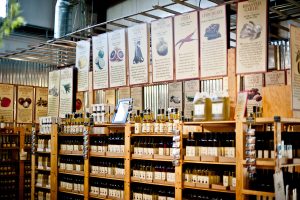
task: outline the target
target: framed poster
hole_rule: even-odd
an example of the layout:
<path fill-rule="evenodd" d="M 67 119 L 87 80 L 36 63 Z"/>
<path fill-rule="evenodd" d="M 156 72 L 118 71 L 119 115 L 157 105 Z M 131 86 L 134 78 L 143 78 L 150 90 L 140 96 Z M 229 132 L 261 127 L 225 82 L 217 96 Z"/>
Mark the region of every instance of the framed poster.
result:
<path fill-rule="evenodd" d="M 74 101 L 76 92 L 74 89 L 74 68 L 67 68 L 60 70 L 61 74 L 60 85 L 60 100 L 59 113 L 59 117 L 64 118 L 65 118 L 65 115 L 71 113 L 75 111 Z"/>
<path fill-rule="evenodd" d="M 119 88 L 118 93 L 119 91 L 119 98 L 117 99 L 125 99 L 130 98 L 130 87 L 121 87 L 123 88 Z"/>
<path fill-rule="evenodd" d="M 244 87 L 247 92 L 248 90 L 247 113 L 252 113 L 253 109 L 253 106 L 262 106 L 262 95 L 261 93 L 263 85 L 263 74 L 250 74 L 244 76 Z"/>
<path fill-rule="evenodd" d="M 235 114 L 234 119 L 237 120 L 242 120 L 244 118 L 247 104 L 248 92 L 239 92 L 237 98 L 237 103 L 235 109 Z"/>
<path fill-rule="evenodd" d="M 292 98 L 292 106 L 293 110 L 300 110 L 300 29 L 299 27 L 291 26 L 290 29 L 290 45 L 291 51 L 290 49 L 291 55 L 291 72 Z"/>
<path fill-rule="evenodd" d="M 77 92 L 76 95 L 76 100 L 75 104 L 76 112 L 82 113 L 83 112 L 84 104 L 84 92 Z"/>
<path fill-rule="evenodd" d="M 106 90 L 105 93 L 105 103 L 107 104 L 116 105 L 116 94 L 115 89 L 109 89 L 111 90 Z"/>
<path fill-rule="evenodd" d="M 40 117 L 44 117 L 47 116 L 48 110 L 48 88 L 36 87 L 35 94 L 35 122 L 38 123 Z"/>
<path fill-rule="evenodd" d="M 199 43 L 198 20 L 198 11 L 193 11 L 195 12 L 185 13 L 174 17 L 174 37 L 175 45 L 174 43 L 175 53 L 175 70 L 176 80 L 190 79 L 199 78 Z"/>
<path fill-rule="evenodd" d="M 115 87 L 126 86 L 127 84 L 127 78 L 126 74 L 127 60 L 126 46 L 125 29 L 121 29 L 108 33 L 109 57 L 109 75 L 110 87 Z"/>
<path fill-rule="evenodd" d="M 151 35 L 152 49 L 151 47 L 152 53 L 152 67 L 153 65 L 152 72 L 153 82 L 161 82 L 170 81 L 174 80 L 174 53 L 173 48 L 174 44 L 173 39 L 173 18 L 169 17 L 151 22 Z"/>
<path fill-rule="evenodd" d="M 226 9 L 226 5 L 221 5 L 223 6 L 214 7 L 200 11 L 199 19 L 200 21 L 200 50 L 201 48 L 200 57 L 200 72 L 201 78 L 213 77 L 218 76 L 227 76 L 227 36 Z"/>
<path fill-rule="evenodd" d="M 168 99 L 169 103 L 169 107 L 178 108 L 179 111 L 182 111 L 183 98 L 182 97 L 183 90 L 182 86 L 182 82 L 175 82 L 173 83 L 169 83 L 168 88 L 169 86 Z"/>
<path fill-rule="evenodd" d="M 285 71 L 271 71 L 273 72 L 269 72 L 265 73 L 265 84 L 266 86 L 277 85 L 285 85 Z"/>
<path fill-rule="evenodd" d="M 249 1 L 238 2 L 237 18 L 237 29 L 236 52 L 236 58 L 237 74 L 261 72 L 265 72 L 267 67 L 267 46 L 267 10 L 268 12 L 267 4 L 267 0 L 253 0 Z"/>
<path fill-rule="evenodd" d="M 34 91 L 33 87 L 29 86 L 18 86 L 17 95 L 17 123 L 32 123 L 33 121 L 33 109 L 34 95 Z"/>
<path fill-rule="evenodd" d="M 5 84 L 0 84 L 0 120 L 4 119 L 4 122 L 13 122 L 14 120 L 14 87 L 13 85 Z"/>
<path fill-rule="evenodd" d="M 48 92 L 48 116 L 57 117 L 58 117 L 59 109 L 59 103 L 60 85 L 60 71 L 58 70 L 50 72 L 49 71 L 49 75 Z"/>
<path fill-rule="evenodd" d="M 80 91 L 88 91 L 89 89 L 89 78 L 90 58 L 90 40 L 84 40 L 77 42 L 76 51 L 76 63 L 75 65 L 78 70 L 78 82 L 77 90 Z"/>
<path fill-rule="evenodd" d="M 136 112 L 138 110 L 142 111 L 143 107 L 143 88 L 141 87 L 134 87 L 132 88 L 131 89 L 131 97 L 133 100 L 133 111 Z"/>
<path fill-rule="evenodd" d="M 144 23 L 145 24 L 141 24 L 133 26 L 128 28 L 128 44 L 129 66 L 129 81 L 130 85 L 142 84 L 147 83 L 149 82 L 148 78 L 149 50 L 149 35 L 148 24 Z"/>
<path fill-rule="evenodd" d="M 200 81 L 198 80 L 191 80 L 189 81 L 185 81 L 184 84 L 184 116 L 188 118 L 192 117 L 191 116 L 191 111 L 195 110 L 194 109 L 194 105 L 193 102 L 195 94 L 200 91 Z"/>
<path fill-rule="evenodd" d="M 97 36 L 93 36 L 92 38 L 93 50 L 93 89 L 100 89 L 107 88 L 109 87 L 108 80 L 108 49 L 107 34 L 105 33 L 106 34 L 101 34 Z"/>

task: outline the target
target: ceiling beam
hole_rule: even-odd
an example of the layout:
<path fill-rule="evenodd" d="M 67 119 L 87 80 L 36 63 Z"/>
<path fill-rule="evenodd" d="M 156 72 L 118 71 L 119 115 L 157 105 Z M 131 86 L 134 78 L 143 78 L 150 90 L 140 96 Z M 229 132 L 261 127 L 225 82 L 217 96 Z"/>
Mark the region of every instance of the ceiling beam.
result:
<path fill-rule="evenodd" d="M 102 31 L 109 32 L 113 30 L 109 29 L 103 27 L 97 26 L 99 27 L 95 27 L 94 29 Z"/>
<path fill-rule="evenodd" d="M 157 5 L 154 5 L 153 8 L 155 9 L 162 10 L 162 11 L 170 13 L 175 15 L 182 14 L 179 12 L 175 11 L 168 8 Z"/>
<path fill-rule="evenodd" d="M 151 18 L 156 19 L 161 19 L 161 17 L 151 14 L 144 12 L 138 14 Z"/>
<path fill-rule="evenodd" d="M 132 18 L 128 17 L 129 18 L 123 18 L 126 20 L 131 22 L 138 23 L 138 24 L 141 23 L 146 23 L 143 21 Z"/>
<path fill-rule="evenodd" d="M 128 26 L 114 22 L 110 22 L 107 24 L 111 25 L 122 28 L 128 28 Z"/>
<path fill-rule="evenodd" d="M 175 3 L 177 3 L 185 6 L 196 10 L 200 8 L 199 7 L 184 1 L 178 0 L 171 0 Z"/>

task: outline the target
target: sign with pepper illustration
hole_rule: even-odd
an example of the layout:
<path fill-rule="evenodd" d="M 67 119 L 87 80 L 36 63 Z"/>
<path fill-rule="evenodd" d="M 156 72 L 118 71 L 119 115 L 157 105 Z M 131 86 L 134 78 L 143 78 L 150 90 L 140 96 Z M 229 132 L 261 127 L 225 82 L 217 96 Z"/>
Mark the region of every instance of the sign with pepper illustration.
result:
<path fill-rule="evenodd" d="M 36 90 L 35 107 L 35 119 L 37 123 L 39 119 L 39 117 L 46 116 L 47 116 L 48 108 L 48 88 L 43 88 L 37 87 Z"/>
<path fill-rule="evenodd" d="M 32 123 L 33 119 L 33 105 L 32 107 L 33 101 L 33 87 L 27 86 L 18 86 L 17 97 L 17 123 Z"/>
<path fill-rule="evenodd" d="M 4 84 L 0 84 L 0 121 L 2 120 L 5 122 L 13 122 L 13 92 L 14 88 L 13 85 Z"/>

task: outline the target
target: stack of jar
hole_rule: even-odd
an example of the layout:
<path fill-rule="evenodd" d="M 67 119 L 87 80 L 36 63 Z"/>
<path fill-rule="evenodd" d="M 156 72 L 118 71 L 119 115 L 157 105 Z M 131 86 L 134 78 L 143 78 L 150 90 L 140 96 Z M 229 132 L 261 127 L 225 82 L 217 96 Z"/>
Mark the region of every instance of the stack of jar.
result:
<path fill-rule="evenodd" d="M 38 142 L 37 151 L 44 152 L 51 152 L 51 140 L 49 139 L 38 139 Z"/>
<path fill-rule="evenodd" d="M 93 118 L 95 123 L 109 123 L 111 120 L 112 116 L 114 112 L 114 106 L 109 104 L 93 104 L 92 106 L 93 114 Z"/>

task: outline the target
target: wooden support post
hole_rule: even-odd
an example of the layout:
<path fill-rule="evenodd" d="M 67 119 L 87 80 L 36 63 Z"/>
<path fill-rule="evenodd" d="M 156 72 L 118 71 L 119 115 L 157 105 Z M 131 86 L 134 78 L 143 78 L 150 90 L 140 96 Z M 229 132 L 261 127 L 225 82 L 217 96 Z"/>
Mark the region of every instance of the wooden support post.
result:
<path fill-rule="evenodd" d="M 35 176 L 36 170 L 35 170 L 36 168 L 35 163 L 35 159 L 36 159 L 35 155 L 32 155 L 31 158 L 31 200 L 35 200 L 35 196 L 34 198 L 35 192 Z"/>
<path fill-rule="evenodd" d="M 244 198 L 242 191 L 244 188 L 244 182 L 243 163 L 244 147 L 243 149 L 244 143 L 244 138 L 243 140 L 244 132 L 244 126 L 243 122 L 240 121 L 236 123 L 236 161 L 237 159 L 236 166 L 236 180 L 237 178 L 236 185 L 236 199 L 241 200 L 245 199 Z"/>
<path fill-rule="evenodd" d="M 130 199 L 131 195 L 130 193 L 131 189 L 130 190 L 131 172 L 131 165 L 130 160 L 131 162 L 131 124 L 126 124 L 125 129 L 125 154 L 124 165 L 125 169 L 124 186 L 124 199 Z"/>
<path fill-rule="evenodd" d="M 87 159 L 84 159 L 84 200 L 88 200 L 89 198 L 89 178 L 90 172 L 89 161 L 90 155 L 89 157 L 90 152 L 89 149 L 87 153 L 88 155 Z M 88 141 L 90 141 L 90 137 L 89 139 L 88 137 Z M 90 132 L 90 129 L 87 130 Z M 89 135 L 87 136 L 89 137 Z M 90 147 L 90 144 L 89 145 Z"/>
<path fill-rule="evenodd" d="M 237 93 L 237 86 L 236 67 L 236 49 L 234 48 L 228 50 L 228 92 L 230 99 L 230 119 L 234 119 L 234 115 L 236 103 Z"/>
<path fill-rule="evenodd" d="M 57 158 L 58 160 L 58 125 L 56 124 L 51 126 L 51 158 L 50 156 L 51 162 L 51 170 L 50 174 L 51 178 L 50 189 L 51 200 L 55 200 L 57 199 L 58 187 L 57 178 L 58 180 Z"/>
<path fill-rule="evenodd" d="M 24 184 L 25 186 L 24 177 L 24 161 L 22 160 L 20 160 L 19 165 L 19 200 L 23 200 L 24 198 Z M 23 148 L 24 150 L 25 137 L 25 133 L 24 128 L 17 128 L 19 129 L 15 130 L 19 132 L 19 144 L 20 152 Z"/>
<path fill-rule="evenodd" d="M 180 160 L 179 166 L 176 166 L 175 169 L 175 199 L 182 199 L 182 177 L 183 171 L 182 173 L 183 165 L 183 124 L 180 124 L 179 128 L 180 132 L 180 153 L 181 153 L 179 162 Z"/>

